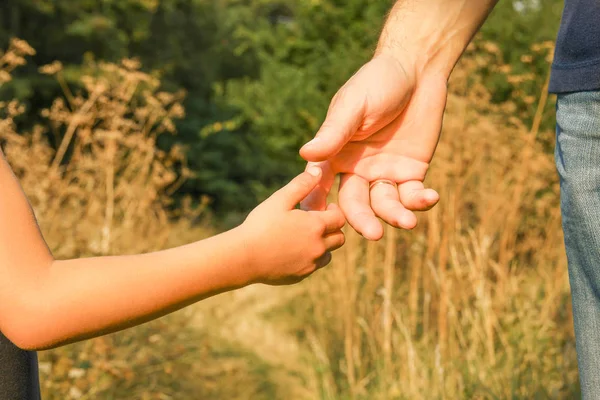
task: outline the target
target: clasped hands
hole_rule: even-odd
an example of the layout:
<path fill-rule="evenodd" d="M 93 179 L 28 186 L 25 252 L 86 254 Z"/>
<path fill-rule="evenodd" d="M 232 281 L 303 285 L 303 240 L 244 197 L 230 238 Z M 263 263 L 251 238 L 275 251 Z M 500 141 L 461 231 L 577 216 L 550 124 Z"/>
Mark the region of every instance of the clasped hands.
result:
<path fill-rule="evenodd" d="M 413 211 L 424 211 L 430 209 L 440 200 L 436 190 L 425 188 L 423 181 L 438 142 L 447 93 L 446 76 L 434 71 L 418 71 L 414 68 L 407 68 L 395 57 L 381 54 L 375 57 L 361 68 L 337 93 L 332 100 L 326 118 L 315 138 L 302 147 L 300 154 L 308 162 L 307 167 L 318 165 L 323 171 L 321 182 L 302 203 L 302 208 L 310 210 L 325 210 L 327 196 L 333 185 L 336 174 L 341 174 L 339 189 L 339 204 L 348 222 L 356 231 L 369 240 L 380 240 L 383 236 L 383 227 L 377 217 L 397 228 L 412 229 L 417 225 L 417 218 Z"/>

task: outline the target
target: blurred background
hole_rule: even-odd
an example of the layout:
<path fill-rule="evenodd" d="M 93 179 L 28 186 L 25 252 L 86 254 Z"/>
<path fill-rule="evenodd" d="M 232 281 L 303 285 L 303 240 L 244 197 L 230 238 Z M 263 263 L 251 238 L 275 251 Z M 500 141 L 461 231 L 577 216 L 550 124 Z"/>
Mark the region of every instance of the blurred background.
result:
<path fill-rule="evenodd" d="M 301 284 L 286 288 L 253 287 L 219 296 L 162 319 L 120 333 L 40 353 L 41 385 L 44 399 L 569 399 L 578 397 L 576 358 L 566 266 L 560 224 L 558 185 L 552 158 L 554 138 L 554 97 L 546 95 L 551 58 L 562 7 L 560 0 L 503 0 L 469 48 L 452 76 L 442 138 L 426 183 L 441 193 L 441 204 L 419 216 L 420 224 L 412 233 L 388 229 L 383 241 L 369 243 L 348 229 L 346 246 L 335 253 L 332 265 Z M 54 256 L 63 258 L 153 251 L 207 237 L 240 223 L 249 210 L 304 168 L 297 149 L 317 132 L 334 92 L 371 56 L 391 1 L 351 0 L 3 0 L 0 7 L 0 143 L 28 195 Z"/>

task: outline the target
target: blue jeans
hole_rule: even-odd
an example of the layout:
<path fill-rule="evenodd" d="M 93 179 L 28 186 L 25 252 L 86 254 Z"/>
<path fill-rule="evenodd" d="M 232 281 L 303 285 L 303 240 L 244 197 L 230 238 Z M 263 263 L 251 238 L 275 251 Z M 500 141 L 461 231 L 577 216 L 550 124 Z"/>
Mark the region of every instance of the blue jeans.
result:
<path fill-rule="evenodd" d="M 582 399 L 600 399 L 600 91 L 591 91 L 558 95 L 557 110 L 557 132 L 555 156 L 557 169 L 560 177 L 562 222 L 568 261 L 581 389 Z"/>

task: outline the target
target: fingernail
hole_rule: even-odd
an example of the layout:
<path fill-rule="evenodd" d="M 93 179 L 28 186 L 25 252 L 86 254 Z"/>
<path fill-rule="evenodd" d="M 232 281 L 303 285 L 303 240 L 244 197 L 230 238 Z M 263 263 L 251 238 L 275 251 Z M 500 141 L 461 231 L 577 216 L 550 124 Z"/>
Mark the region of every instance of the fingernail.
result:
<path fill-rule="evenodd" d="M 312 140 L 305 144 L 305 146 L 314 146 L 314 145 L 319 143 L 322 139 L 320 137 L 316 137 L 312 139 Z"/>
<path fill-rule="evenodd" d="M 320 175 L 321 174 L 321 170 L 319 167 L 315 166 L 312 166 L 308 168 L 307 171 L 309 174 L 316 177 Z"/>
<path fill-rule="evenodd" d="M 435 201 L 439 200 L 439 195 L 436 191 L 429 189 L 425 194 L 425 199 L 429 201 Z"/>

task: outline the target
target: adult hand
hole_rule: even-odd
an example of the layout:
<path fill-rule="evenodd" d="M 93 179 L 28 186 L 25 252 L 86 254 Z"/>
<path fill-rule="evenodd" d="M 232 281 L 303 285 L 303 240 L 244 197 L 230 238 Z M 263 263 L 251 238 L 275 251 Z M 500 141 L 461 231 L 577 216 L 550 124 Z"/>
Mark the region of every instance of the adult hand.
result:
<path fill-rule="evenodd" d="M 305 145 L 300 151 L 301 156 L 311 164 L 320 166 L 324 173 L 321 183 L 303 202 L 303 207 L 310 209 L 324 209 L 326 202 L 326 197 L 333 184 L 336 174 L 342 173 L 339 191 L 339 203 L 350 225 L 367 239 L 378 240 L 383 236 L 383 228 L 376 216 L 393 226 L 410 230 L 416 226 L 417 220 L 413 211 L 427 211 L 439 201 L 439 195 L 435 190 L 424 188 L 423 181 L 438 142 L 447 93 L 447 78 L 443 73 L 433 70 L 418 70 L 410 59 L 403 60 L 387 54 L 379 54 L 361 68 L 334 96 L 324 122 L 314 139 Z M 398 186 L 386 184 L 371 184 L 380 180 L 395 182 Z"/>

